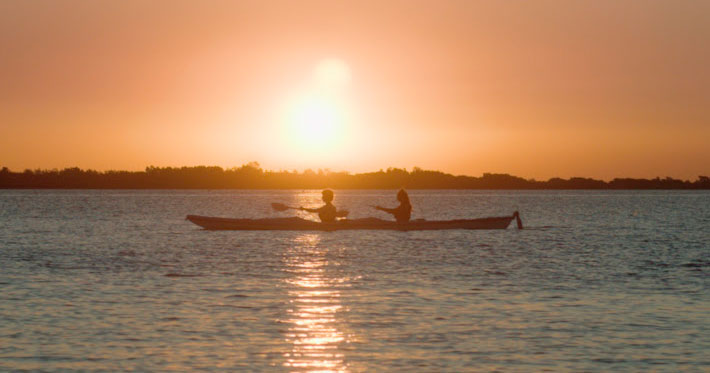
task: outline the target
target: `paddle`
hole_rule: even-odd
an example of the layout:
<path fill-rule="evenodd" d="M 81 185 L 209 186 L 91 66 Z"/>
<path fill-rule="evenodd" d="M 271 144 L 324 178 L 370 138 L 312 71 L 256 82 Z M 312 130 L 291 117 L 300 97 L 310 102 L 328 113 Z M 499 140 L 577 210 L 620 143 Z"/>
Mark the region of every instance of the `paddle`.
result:
<path fill-rule="evenodd" d="M 272 208 L 276 211 L 280 212 L 288 210 L 288 209 L 301 210 L 301 208 L 300 207 L 296 207 L 288 206 L 284 204 L 280 203 L 271 203 Z M 347 217 L 350 211 L 346 210 L 338 210 L 340 211 L 336 211 L 336 217 L 341 218 Z"/>

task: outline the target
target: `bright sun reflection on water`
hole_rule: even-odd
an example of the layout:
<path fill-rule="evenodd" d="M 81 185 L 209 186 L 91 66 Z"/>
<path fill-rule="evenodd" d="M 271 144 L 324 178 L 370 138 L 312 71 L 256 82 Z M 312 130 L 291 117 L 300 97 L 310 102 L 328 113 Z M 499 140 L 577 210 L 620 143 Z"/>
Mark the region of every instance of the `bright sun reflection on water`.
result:
<path fill-rule="evenodd" d="M 348 368 L 340 348 L 340 343 L 347 343 L 346 336 L 338 327 L 338 314 L 343 308 L 340 302 L 340 291 L 334 285 L 342 286 L 346 279 L 330 278 L 326 270 L 328 264 L 325 249 L 317 246 L 320 240 L 319 234 L 304 234 L 296 238 L 294 247 L 287 253 L 285 259 L 286 271 L 294 276 L 287 279 L 291 307 L 288 311 L 290 316 L 287 322 L 289 326 L 285 338 L 292 345 L 291 353 L 285 353 L 286 361 L 283 365 L 299 371 L 316 372 L 347 372 Z"/>

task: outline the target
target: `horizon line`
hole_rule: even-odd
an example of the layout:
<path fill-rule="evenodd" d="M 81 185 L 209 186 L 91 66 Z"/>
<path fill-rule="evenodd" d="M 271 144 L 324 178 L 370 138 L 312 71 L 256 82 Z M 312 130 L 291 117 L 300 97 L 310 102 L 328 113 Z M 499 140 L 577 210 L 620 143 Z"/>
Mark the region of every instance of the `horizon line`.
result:
<path fill-rule="evenodd" d="M 504 172 L 484 172 L 478 176 L 467 174 L 459 174 L 431 169 L 425 169 L 418 166 L 414 166 L 409 169 L 406 167 L 393 167 L 381 168 L 375 171 L 357 172 L 353 172 L 346 170 L 335 171 L 329 168 L 306 168 L 299 171 L 298 169 L 280 169 L 278 170 L 262 168 L 258 162 L 251 161 L 240 166 L 225 167 L 216 165 L 172 166 L 160 166 L 150 165 L 138 170 L 116 169 L 106 169 L 102 170 L 89 168 L 83 168 L 76 166 L 60 168 L 37 168 L 33 169 L 27 168 L 21 171 L 15 171 L 5 166 L 0 166 L 0 172 L 6 172 L 6 170 L 11 173 L 20 174 L 30 171 L 34 173 L 40 172 L 43 173 L 60 172 L 68 170 L 78 170 L 82 172 L 94 172 L 105 174 L 114 172 L 119 173 L 125 172 L 130 173 L 148 172 L 151 168 L 156 169 L 177 169 L 218 168 L 225 172 L 234 171 L 245 168 L 253 168 L 265 173 L 314 174 L 317 176 L 324 176 L 342 174 L 353 176 L 364 175 L 368 174 L 385 173 L 393 171 L 403 171 L 409 174 L 417 172 L 430 172 L 457 177 L 482 178 L 488 175 L 499 175 L 512 177 L 534 182 L 548 182 L 554 180 L 568 180 L 579 179 L 608 182 L 615 180 L 664 180 L 669 179 L 690 182 L 694 181 L 690 179 L 676 178 L 669 176 L 662 177 L 658 175 L 650 178 L 641 177 L 619 176 L 607 179 L 596 179 L 592 177 L 582 176 L 572 176 L 568 177 L 554 176 L 546 179 L 528 178 L 518 176 Z M 709 176 L 700 174 L 696 176 L 695 182 Z"/>

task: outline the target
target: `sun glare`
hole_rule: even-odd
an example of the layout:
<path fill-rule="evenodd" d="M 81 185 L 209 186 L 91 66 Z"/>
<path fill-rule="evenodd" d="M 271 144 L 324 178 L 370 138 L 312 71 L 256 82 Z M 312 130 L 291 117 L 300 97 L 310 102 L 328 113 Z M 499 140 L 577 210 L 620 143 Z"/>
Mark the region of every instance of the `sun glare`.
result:
<path fill-rule="evenodd" d="M 307 98 L 295 101 L 289 116 L 290 128 L 290 138 L 302 147 L 330 147 L 334 141 L 338 140 L 342 133 L 344 122 L 342 110 L 335 101 L 320 97 L 307 97 Z"/>
<path fill-rule="evenodd" d="M 317 64 L 314 73 L 316 81 L 321 88 L 336 89 L 343 88 L 349 84 L 352 78 L 350 68 L 347 63 L 339 59 L 329 58 L 321 61 Z"/>
<path fill-rule="evenodd" d="M 310 157 L 332 152 L 340 146 L 345 135 L 348 119 L 347 107 L 344 93 L 344 89 L 351 81 L 351 72 L 349 67 L 343 60 L 330 58 L 319 61 L 315 66 L 306 90 L 296 94 L 289 103 L 285 118 L 287 143 L 302 156 Z"/>

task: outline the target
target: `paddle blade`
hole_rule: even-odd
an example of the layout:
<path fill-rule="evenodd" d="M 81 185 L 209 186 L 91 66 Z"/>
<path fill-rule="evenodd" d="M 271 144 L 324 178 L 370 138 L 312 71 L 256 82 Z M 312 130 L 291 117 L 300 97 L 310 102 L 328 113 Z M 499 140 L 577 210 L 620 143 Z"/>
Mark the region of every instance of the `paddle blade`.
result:
<path fill-rule="evenodd" d="M 336 212 L 336 217 L 341 218 L 347 217 L 349 213 L 349 211 L 347 210 L 340 210 Z"/>
<path fill-rule="evenodd" d="M 284 211 L 289 209 L 290 208 L 286 205 L 281 203 L 272 203 L 271 205 L 274 210 L 277 211 Z"/>

